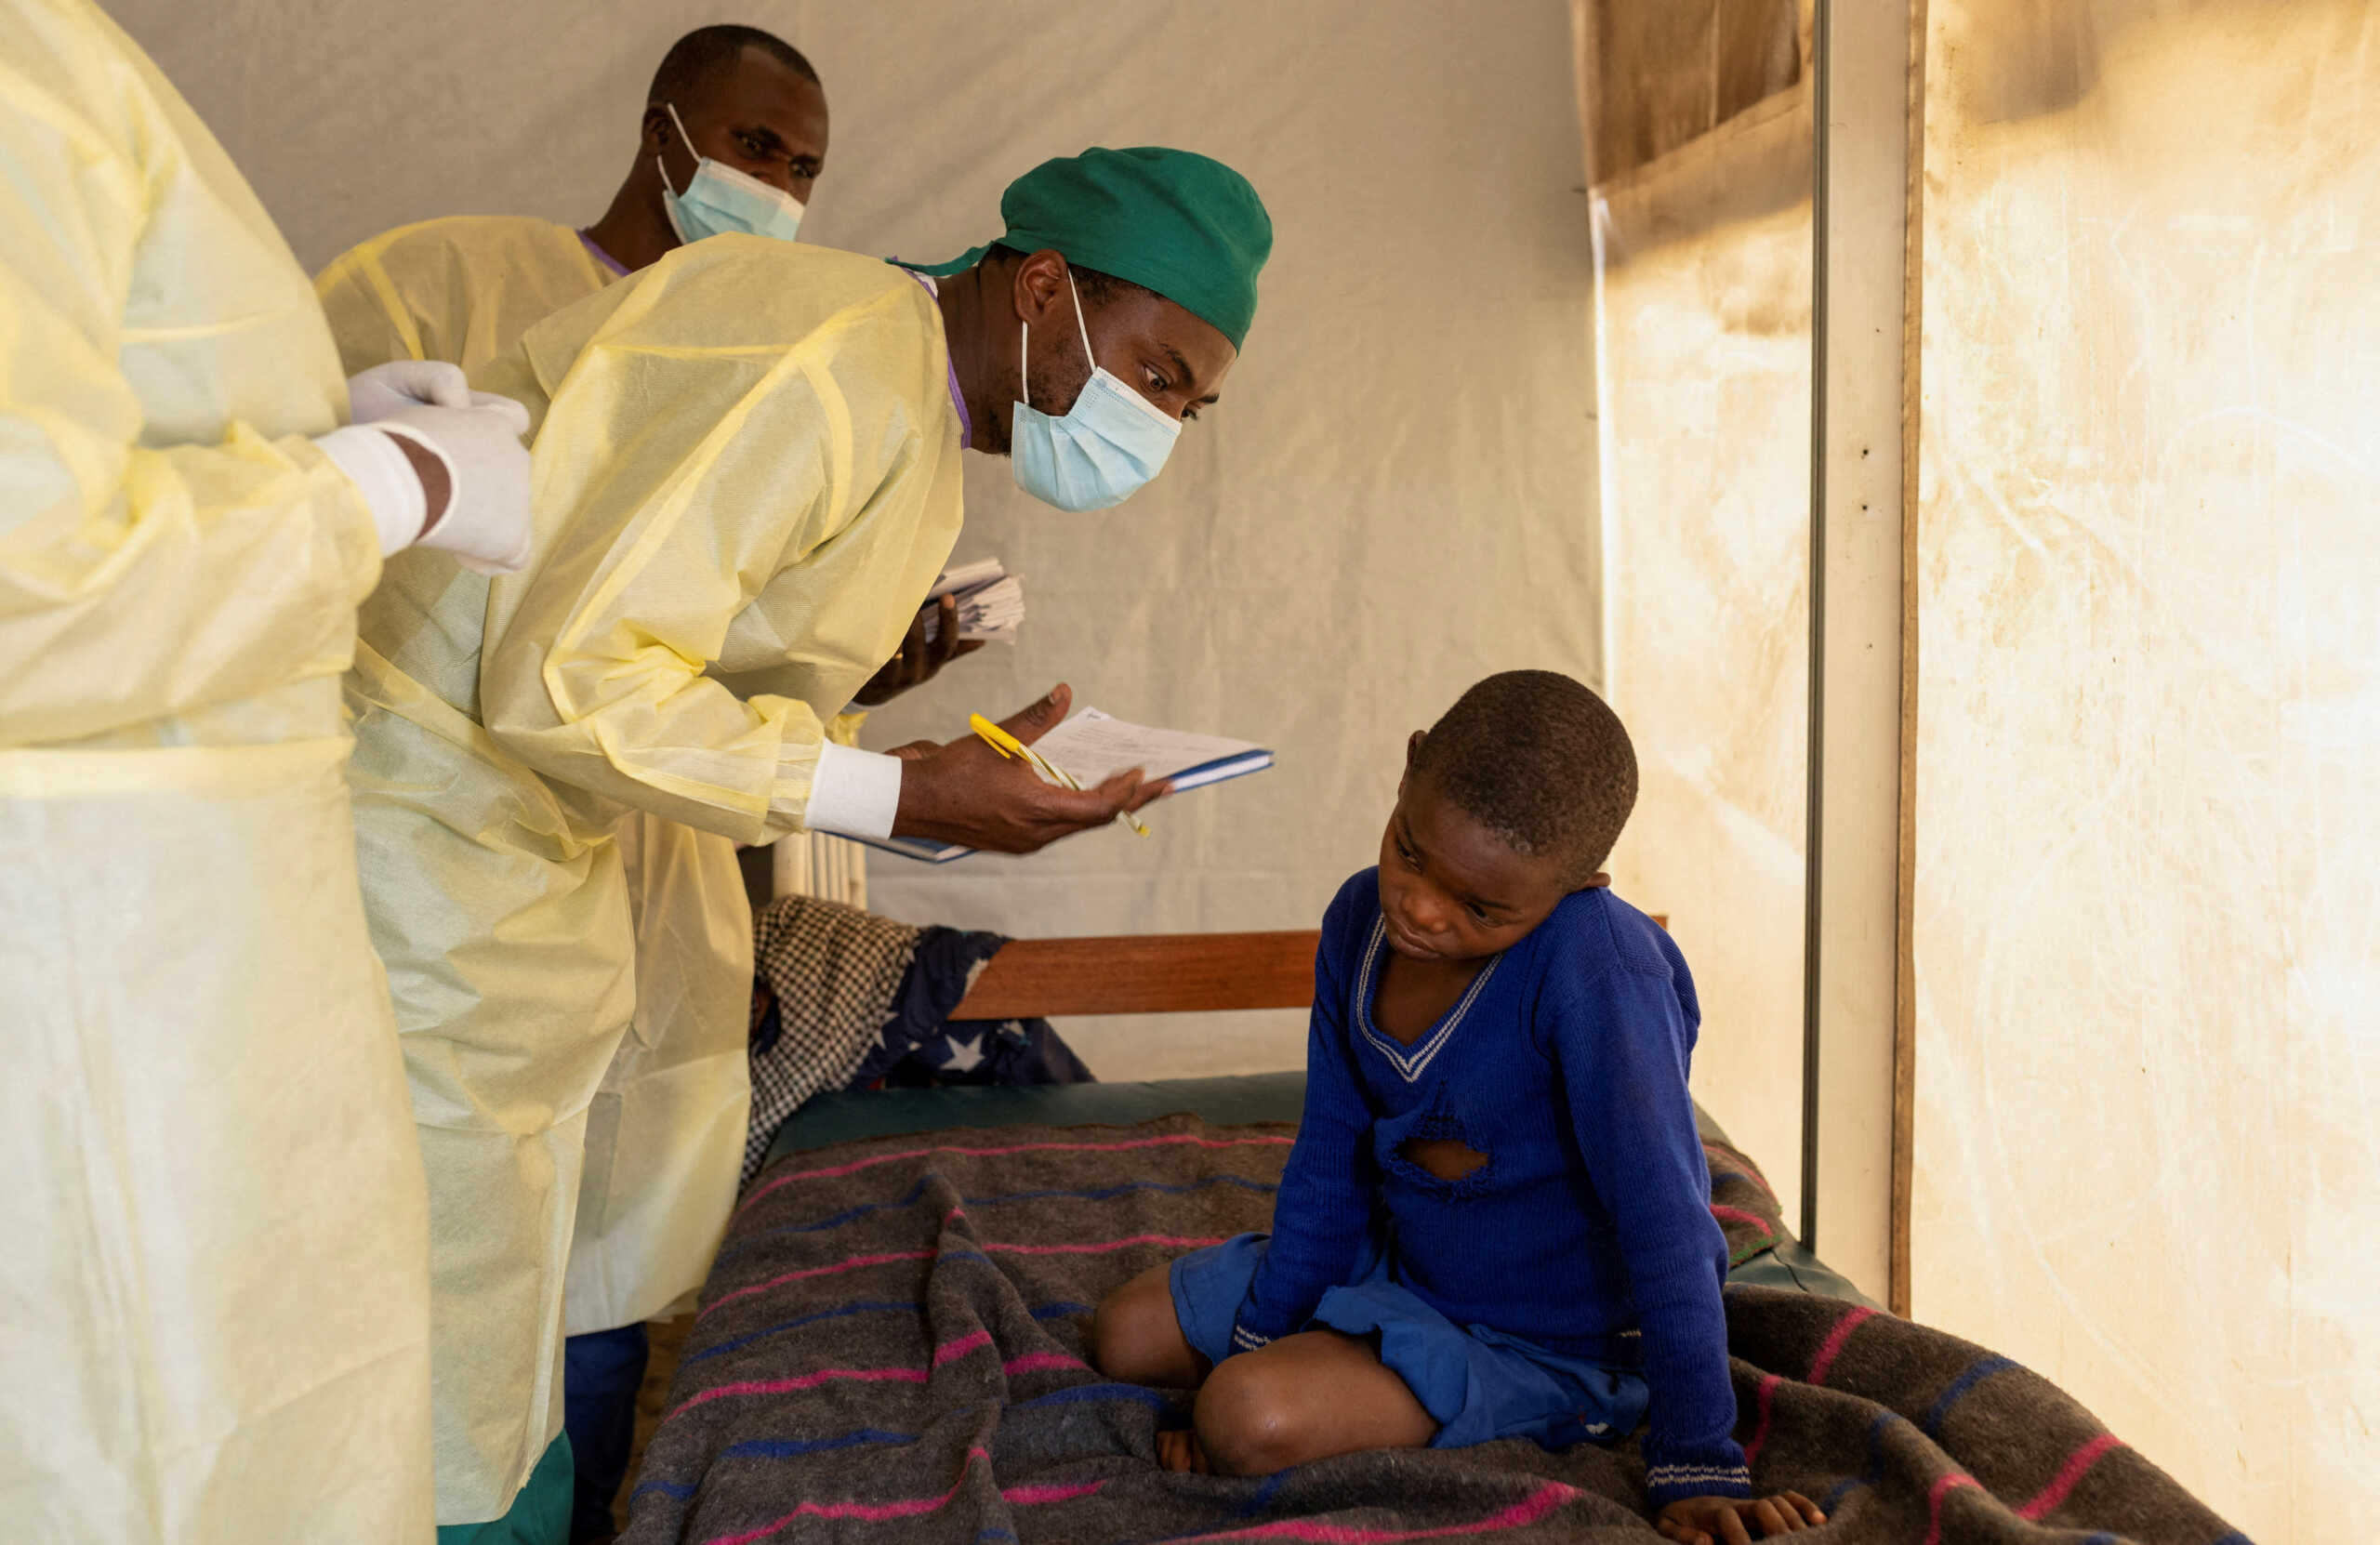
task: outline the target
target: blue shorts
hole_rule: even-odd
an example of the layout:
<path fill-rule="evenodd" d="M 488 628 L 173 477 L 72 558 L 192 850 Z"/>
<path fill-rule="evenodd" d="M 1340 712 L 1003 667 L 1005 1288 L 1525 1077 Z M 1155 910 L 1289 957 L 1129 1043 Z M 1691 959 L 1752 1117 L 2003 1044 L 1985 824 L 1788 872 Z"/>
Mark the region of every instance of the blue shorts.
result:
<path fill-rule="evenodd" d="M 1431 1446 L 1453 1448 L 1505 1438 L 1528 1438 L 1552 1450 L 1584 1442 L 1616 1443 L 1634 1431 L 1647 1409 L 1647 1390 L 1640 1373 L 1560 1354 L 1486 1327 L 1459 1327 L 1394 1279 L 1388 1249 L 1368 1242 L 1350 1283 L 1326 1291 L 1304 1328 L 1324 1327 L 1376 1340 L 1382 1364 L 1397 1375 L 1439 1426 Z M 1170 1268 L 1169 1286 L 1179 1326 L 1191 1348 L 1215 1365 L 1231 1355 L 1233 1327 L 1255 1272 L 1269 1246 L 1266 1235 L 1244 1234 L 1178 1258 Z"/>

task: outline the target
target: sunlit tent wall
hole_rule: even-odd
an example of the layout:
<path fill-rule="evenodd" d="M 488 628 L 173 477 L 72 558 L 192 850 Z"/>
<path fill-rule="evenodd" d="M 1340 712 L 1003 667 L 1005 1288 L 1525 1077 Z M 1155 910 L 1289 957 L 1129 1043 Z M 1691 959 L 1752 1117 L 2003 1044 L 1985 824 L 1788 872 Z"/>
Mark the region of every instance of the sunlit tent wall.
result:
<path fill-rule="evenodd" d="M 1911 1205 L 1902 1223 L 1916 1316 L 1995 1347 L 2054 1379 L 2258 1539 L 2307 1538 L 2380 1500 L 2380 1313 L 2364 1243 L 2380 1235 L 2373 1089 L 2380 1081 L 2380 6 L 2347 3 L 1933 0 L 1910 11 L 1923 51 L 1911 291 L 1918 477 L 1907 589 L 1917 667 L 1902 724 L 1909 805 Z M 1753 7 L 1591 0 L 1579 7 L 1583 121 L 1597 188 L 1599 373 L 1611 684 L 1652 752 L 1644 815 L 1621 871 L 1635 889 L 1671 896 L 1685 931 L 1713 903 L 1731 909 L 1734 958 L 1698 955 L 1711 1017 L 1699 1075 L 1703 1096 L 1749 1131 L 1748 1097 L 1791 1079 L 1799 933 L 1764 916 L 1797 912 L 1809 531 L 1809 114 Z"/>
<path fill-rule="evenodd" d="M 1638 746 L 1643 785 L 1637 813 L 1612 867 L 1622 892 L 1659 900 L 1693 962 L 1705 1019 L 1694 1073 L 1697 1094 L 1766 1165 L 1791 1216 L 1798 1207 L 1809 550 L 1812 190 L 1807 19 L 1796 0 L 1739 4 L 1578 0 L 1582 112 L 1594 180 L 1597 368 L 1608 682 Z"/>
<path fill-rule="evenodd" d="M 871 905 L 898 917 L 1038 934 L 1311 927 L 1343 877 L 1373 860 L 1409 733 L 1486 672 L 1526 664 L 1600 679 L 1591 344 L 1579 324 L 1591 279 L 1566 13 L 1539 0 L 1459 6 L 1410 0 L 1178 6 L 787 3 L 662 7 L 632 0 L 313 5 L 121 0 L 112 8 L 205 113 L 311 266 L 388 225 L 454 212 L 522 212 L 582 224 L 600 213 L 630 157 L 646 81 L 671 38 L 722 20 L 766 26 L 807 50 L 826 78 L 834 146 L 802 234 L 823 244 L 935 261 L 996 234 L 999 189 L 1039 160 L 1095 144 L 1179 143 L 1243 167 L 1265 196 L 1278 229 L 1259 318 L 1220 405 L 1184 433 L 1166 476 L 1119 511 L 1078 517 L 1038 508 L 1012 485 L 1006 463 L 970 457 L 962 558 L 997 554 L 1025 576 L 1030 615 L 1017 648 L 989 650 L 869 724 L 866 745 L 963 733 L 968 711 L 1005 712 L 1060 680 L 1117 716 L 1257 740 L 1279 751 L 1278 771 L 1159 808 L 1147 841 L 1118 829 L 1077 839 L 1025 864 L 976 858 L 940 871 L 881 856 L 867 870 Z M 1067 1032 L 1105 1076 L 1294 1067 L 1303 1060 L 1303 1017 L 1290 1012 L 1210 1022 L 1071 1023 Z"/>
<path fill-rule="evenodd" d="M 1991 1344 L 2060 1381 L 2259 1540 L 2314 1539 L 2380 1504 L 2380 1314 L 2370 1246 L 2380 1235 L 2380 6 L 2348 3 L 1932 0 L 1925 81 L 1915 962 L 1918 1000 L 1914 1305 L 1919 1316 Z"/>

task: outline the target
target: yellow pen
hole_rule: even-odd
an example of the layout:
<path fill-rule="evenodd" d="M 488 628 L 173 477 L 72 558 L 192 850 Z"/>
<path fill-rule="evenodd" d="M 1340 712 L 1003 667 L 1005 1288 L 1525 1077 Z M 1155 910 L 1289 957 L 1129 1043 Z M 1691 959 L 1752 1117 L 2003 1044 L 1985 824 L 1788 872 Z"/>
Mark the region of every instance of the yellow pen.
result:
<path fill-rule="evenodd" d="M 1005 759 L 1025 760 L 1045 782 L 1081 792 L 1082 786 L 1078 780 L 979 712 L 970 718 L 971 730 Z M 1126 810 L 1117 816 L 1141 837 L 1150 836 L 1149 828 L 1131 812 Z"/>

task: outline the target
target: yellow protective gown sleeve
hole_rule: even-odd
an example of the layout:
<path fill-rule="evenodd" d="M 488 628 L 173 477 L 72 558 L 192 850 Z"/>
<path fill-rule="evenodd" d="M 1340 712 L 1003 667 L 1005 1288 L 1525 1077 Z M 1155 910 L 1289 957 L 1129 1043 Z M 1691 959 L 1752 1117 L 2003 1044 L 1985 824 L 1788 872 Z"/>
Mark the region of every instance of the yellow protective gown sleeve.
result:
<path fill-rule="evenodd" d="M 760 834 L 798 825 L 819 725 L 894 648 L 956 535 L 958 435 L 938 317 L 921 287 L 876 261 L 752 237 L 701 242 L 542 323 L 473 379 L 525 402 L 536 419 L 536 535 L 522 581 L 534 606 L 433 552 L 400 554 L 367 605 L 350 693 L 359 744 L 351 776 L 374 941 L 389 968 L 431 1186 L 440 1521 L 458 1525 L 501 1514 L 559 1427 L 562 1301 L 591 1124 L 630 1118 L 598 1103 L 634 1004 L 634 950 L 616 827 L 630 806 Z M 653 733 L 664 762 L 759 768 L 757 812 L 603 772 L 600 756 L 527 757 L 512 728 L 536 712 L 491 675 L 498 647 L 509 647 L 533 694 L 549 658 L 570 659 L 525 617 L 566 616 L 572 577 L 589 568 L 620 630 L 667 640 L 675 695 L 704 709 L 641 721 L 604 717 L 607 737 Z M 654 1239 L 637 1207 L 621 1207 L 631 1240 Z M 616 1163 L 593 1183 L 610 1220 Z"/>
<path fill-rule="evenodd" d="M 316 290 L 349 376 L 397 358 L 452 362 L 472 376 L 515 346 L 535 324 L 598 292 L 615 277 L 568 227 L 535 218 L 464 216 L 417 222 L 372 237 L 334 259 L 316 278 Z"/>
<path fill-rule="evenodd" d="M 570 1334 L 612 1328 L 659 1314 L 700 1284 L 724 1227 L 740 1169 L 749 1097 L 747 1048 L 752 952 L 750 913 L 733 841 L 636 811 L 617 833 L 636 948 L 634 1015 L 588 1113 L 584 1166 L 565 1279 L 564 1330 Z M 441 359 L 478 373 L 543 318 L 597 292 L 616 277 L 570 228 L 533 218 L 469 216 L 420 222 L 371 238 L 333 261 L 317 279 L 317 290 L 349 374 L 397 358 Z"/>
<path fill-rule="evenodd" d="M 220 147 L 139 49 L 86 0 L 0 0 L 0 996 L 12 1065 L 0 1100 L 0 1509 L 9 1538 L 150 1542 L 428 1541 L 430 1526 L 425 1198 L 385 993 L 364 933 L 346 792 L 337 678 L 350 655 L 355 604 L 379 570 L 374 525 L 354 489 L 308 443 L 344 413 L 342 375 L 301 270 Z"/>
<path fill-rule="evenodd" d="M 10 46 L 0 55 L 7 179 L 0 182 L 0 640 L 8 667 L 0 687 L 0 745 L 42 744 L 135 729 L 169 715 L 204 714 L 345 668 L 353 634 L 352 608 L 378 575 L 377 536 L 361 495 L 309 441 L 344 416 L 344 385 L 295 260 L 235 169 L 171 87 L 105 18 L 88 5 L 14 0 L 0 11 Z"/>
<path fill-rule="evenodd" d="M 534 471 L 539 526 L 530 566 L 492 584 L 479 690 L 485 722 L 500 745 L 557 782 L 750 843 L 800 828 L 824 724 L 895 650 L 957 536 L 960 513 L 959 443 L 939 313 L 927 291 L 901 271 L 856 255 L 733 234 L 702 241 L 531 330 L 510 376 L 500 363 L 481 385 L 526 390 L 525 372 L 548 398 Z"/>

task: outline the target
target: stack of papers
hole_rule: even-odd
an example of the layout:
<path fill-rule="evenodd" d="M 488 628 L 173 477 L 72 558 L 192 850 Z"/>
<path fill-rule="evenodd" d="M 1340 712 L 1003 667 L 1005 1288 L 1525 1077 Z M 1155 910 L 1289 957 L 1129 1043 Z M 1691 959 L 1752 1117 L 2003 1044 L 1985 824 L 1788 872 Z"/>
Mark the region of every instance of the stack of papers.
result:
<path fill-rule="evenodd" d="M 1087 706 L 1034 743 L 1034 749 L 1085 786 L 1093 787 L 1115 774 L 1139 767 L 1151 781 L 1168 780 L 1177 793 L 1269 769 L 1275 763 L 1274 752 L 1246 742 L 1130 724 Z M 919 839 L 864 839 L 869 845 L 925 862 L 945 863 L 975 852 L 970 847 Z"/>
<path fill-rule="evenodd" d="M 959 640 L 1013 643 L 1025 612 L 1020 577 L 1007 573 L 1000 560 L 994 557 L 945 570 L 932 588 L 924 614 L 926 636 L 931 642 L 940 635 L 938 600 L 948 595 L 958 601 Z"/>

